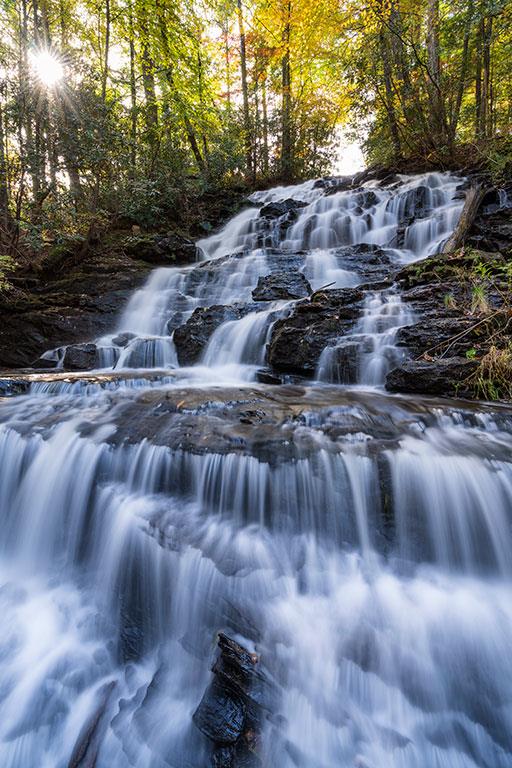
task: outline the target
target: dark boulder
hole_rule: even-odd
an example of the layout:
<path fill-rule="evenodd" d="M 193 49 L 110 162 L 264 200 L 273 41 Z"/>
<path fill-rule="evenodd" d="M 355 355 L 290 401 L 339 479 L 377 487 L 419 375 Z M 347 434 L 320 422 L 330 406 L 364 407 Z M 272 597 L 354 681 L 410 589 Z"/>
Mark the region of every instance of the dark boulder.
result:
<path fill-rule="evenodd" d="M 459 357 L 445 358 L 434 360 L 411 360 L 390 371 L 386 379 L 386 389 L 392 392 L 415 393 L 446 396 L 465 396 L 470 394 L 471 390 L 468 380 L 478 367 L 478 361 Z"/>
<path fill-rule="evenodd" d="M 296 272 L 278 271 L 265 276 L 259 277 L 257 286 L 252 292 L 252 298 L 257 301 L 291 300 L 304 298 L 310 295 L 312 291 L 310 283 L 302 273 Z"/>
<path fill-rule="evenodd" d="M 471 234 L 467 242 L 474 247 L 488 251 L 495 252 L 505 252 L 512 249 L 512 223 L 509 221 L 503 221 L 503 214 L 500 213 L 487 216 L 482 216 L 473 226 Z"/>
<path fill-rule="evenodd" d="M 212 768 L 256 768 L 261 765 L 256 753 L 263 711 L 269 712 L 273 697 L 273 689 L 263 672 L 258 669 L 258 657 L 221 632 L 218 641 L 220 653 L 212 669 L 214 677 L 193 716 L 193 721 L 196 726 L 212 743 L 211 763 Z"/>
<path fill-rule="evenodd" d="M 51 281 L 39 276 L 32 281 L 26 280 L 22 289 L 5 293 L 0 308 L 0 366 L 10 368 L 24 368 L 34 365 L 34 361 L 49 349 L 82 342 L 86 339 L 93 339 L 110 332 L 114 326 L 120 309 L 126 303 L 132 292 L 144 282 L 150 268 L 142 262 L 134 260 L 118 250 L 97 248 L 78 264 L 69 265 L 59 278 Z M 55 363 L 44 359 L 38 363 L 38 367 L 51 368 Z"/>
<path fill-rule="evenodd" d="M 213 306 L 196 308 L 191 316 L 184 325 L 179 326 L 174 332 L 173 337 L 177 352 L 180 365 L 190 365 L 198 362 L 207 345 L 210 338 L 216 329 L 225 322 L 241 319 L 255 308 L 251 305 L 215 305 Z"/>
<path fill-rule="evenodd" d="M 388 252 L 378 246 L 371 244 L 360 244 L 356 245 L 344 246 L 336 249 L 336 254 L 340 267 L 354 272 L 359 275 L 359 280 L 363 283 L 390 282 L 393 262 Z"/>
<path fill-rule="evenodd" d="M 282 382 L 281 378 L 277 375 L 272 373 L 270 370 L 262 368 L 256 371 L 255 378 L 260 383 L 272 385 L 280 385 Z"/>
<path fill-rule="evenodd" d="M 512 250 L 512 222 L 511 218 L 512 202 L 512 185 L 507 185 L 503 187 L 491 187 L 486 190 L 471 227 L 465 239 L 465 244 L 484 251 L 505 253 Z"/>
<path fill-rule="evenodd" d="M 481 326 L 477 326 L 473 332 L 476 320 L 472 317 L 460 317 L 426 316 L 422 321 L 410 326 L 406 326 L 398 330 L 396 338 L 397 345 L 406 347 L 413 356 L 417 357 L 427 352 L 438 354 L 442 352 L 449 346 L 450 356 L 464 356 L 466 352 L 474 343 L 478 343 L 480 338 L 478 331 Z"/>
<path fill-rule="evenodd" d="M 389 173 L 379 180 L 379 187 L 388 187 L 400 185 L 402 181 L 399 176 L 395 173 Z"/>
<path fill-rule="evenodd" d="M 363 209 L 370 208 L 378 203 L 378 198 L 376 194 L 373 190 L 362 190 L 357 196 L 356 200 L 359 206 Z"/>
<path fill-rule="evenodd" d="M 233 745 L 223 745 L 215 748 L 212 758 L 212 768 L 232 768 L 235 755 L 235 749 Z"/>
<path fill-rule="evenodd" d="M 52 370 L 58 367 L 60 362 L 60 358 L 62 354 L 62 348 L 55 348 L 57 349 L 48 350 L 40 357 L 37 360 L 33 361 L 31 367 L 38 370 Z"/>
<path fill-rule="evenodd" d="M 277 371 L 309 375 L 314 373 L 321 353 L 325 347 L 331 345 L 352 328 L 360 313 L 360 304 L 364 294 L 358 289 L 327 290 L 313 294 L 312 300 L 298 303 L 291 314 L 277 321 L 273 327 L 267 351 L 267 363 Z"/>
<path fill-rule="evenodd" d="M 116 337 L 111 340 L 113 344 L 119 347 L 126 347 L 135 337 L 136 339 L 136 334 L 129 332 L 120 332 Z"/>
<path fill-rule="evenodd" d="M 336 177 L 332 176 L 330 177 L 326 177 L 316 180 L 313 186 L 313 189 L 321 189 L 325 190 L 327 194 L 334 194 L 341 191 L 346 191 L 352 187 L 353 176 Z"/>
<path fill-rule="evenodd" d="M 493 214 L 502 211 L 512 209 L 512 184 L 501 188 L 497 187 L 493 187 L 487 190 L 481 202 L 480 215 Z"/>
<path fill-rule="evenodd" d="M 212 741 L 218 744 L 226 745 L 235 743 L 243 733 L 246 715 L 245 706 L 238 696 L 229 690 L 215 678 L 206 691 L 200 703 L 193 716 L 193 720 L 197 728 Z"/>
<path fill-rule="evenodd" d="M 410 224 L 416 219 L 425 216 L 428 212 L 430 208 L 430 191 L 428 187 L 423 186 L 419 186 L 403 193 L 400 197 L 398 208 L 396 198 L 392 198 L 388 201 L 387 208 L 392 209 L 397 213 L 399 222 L 399 230 L 396 245 L 403 248 L 403 240 L 406 228 Z"/>
<path fill-rule="evenodd" d="M 90 370 L 98 366 L 99 362 L 99 356 L 97 346 L 93 343 L 83 343 L 81 344 L 69 345 L 65 347 L 64 354 L 62 361 L 62 366 L 64 370 L 75 371 L 79 371 Z"/>
<path fill-rule="evenodd" d="M 273 202 L 267 204 L 262 207 L 260 211 L 260 217 L 267 219 L 276 219 L 286 215 L 293 211 L 307 206 L 307 202 L 296 200 L 290 198 L 283 201 Z"/>
<path fill-rule="evenodd" d="M 165 235 L 137 237 L 131 237 L 125 244 L 125 252 L 132 257 L 154 265 L 179 264 L 186 264 L 196 262 L 201 256 L 201 251 L 192 240 L 176 233 L 169 233 Z"/>

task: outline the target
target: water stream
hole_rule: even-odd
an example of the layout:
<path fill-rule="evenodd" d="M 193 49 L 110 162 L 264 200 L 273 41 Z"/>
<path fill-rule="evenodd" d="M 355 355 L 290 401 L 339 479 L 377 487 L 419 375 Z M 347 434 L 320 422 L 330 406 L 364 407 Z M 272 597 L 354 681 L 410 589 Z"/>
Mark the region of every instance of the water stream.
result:
<path fill-rule="evenodd" d="M 463 205 L 460 178 L 445 173 L 405 178 L 399 184 L 336 192 L 313 182 L 254 194 L 252 204 L 201 244 L 205 260 L 189 267 L 156 269 L 120 312 L 118 327 L 100 340 L 100 371 L 82 376 L 28 376 L 28 390 L 0 401 L 0 605 L 4 619 L 0 645 L 0 767 L 5 768 L 201 768 L 210 766 L 210 745 L 191 720 L 208 682 L 219 629 L 257 653 L 276 694 L 259 735 L 254 768 L 512 768 L 512 411 L 505 407 L 385 395 L 381 387 L 386 373 L 402 353 L 393 345 L 397 328 L 415 320 L 394 287 L 381 287 L 382 272 L 437 252 L 454 228 Z M 258 279 L 275 271 L 302 272 L 313 288 L 364 286 L 360 320 L 321 354 L 315 380 L 279 386 L 257 384 L 273 322 L 293 310 L 294 300 L 252 301 Z M 196 365 L 180 366 L 172 334 L 198 307 L 239 306 L 241 316 L 218 325 Z M 259 209 L 289 198 L 304 204 L 278 216 Z M 378 268 L 368 270 L 368 253 Z"/>

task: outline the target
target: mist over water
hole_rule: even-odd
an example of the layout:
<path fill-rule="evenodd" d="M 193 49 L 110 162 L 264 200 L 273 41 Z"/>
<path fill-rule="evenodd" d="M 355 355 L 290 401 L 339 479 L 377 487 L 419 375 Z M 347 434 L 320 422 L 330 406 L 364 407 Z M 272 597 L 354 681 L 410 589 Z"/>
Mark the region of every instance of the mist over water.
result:
<path fill-rule="evenodd" d="M 33 377 L 28 393 L 3 399 L 0 408 L 0 606 L 5 623 L 0 642 L 0 767 L 5 768 L 197 768 L 210 765 L 210 745 L 191 720 L 208 682 L 219 629 L 257 653 L 275 694 L 258 740 L 257 757 L 262 768 L 512 768 L 512 413 L 505 407 L 387 396 L 381 389 L 386 373 L 403 353 L 394 344 L 397 329 L 415 320 L 396 290 L 369 280 L 363 255 L 376 252 L 387 270 L 438 252 L 458 221 L 463 203 L 460 178 L 443 173 L 403 178 L 395 184 L 341 191 L 313 182 L 261 192 L 218 233 L 200 242 L 205 260 L 186 268 L 157 268 L 121 311 L 117 329 L 100 340 L 102 373 L 69 379 Z M 273 323 L 293 310 L 293 300 L 253 302 L 252 292 L 261 277 L 286 268 L 304 274 L 313 288 L 364 286 L 361 313 L 350 332 L 324 350 L 313 381 L 301 386 L 266 387 L 256 383 Z M 172 334 L 198 307 L 251 305 L 241 318 L 224 322 L 213 332 L 198 364 L 180 368 Z M 260 216 L 261 207 L 289 199 L 306 203 L 291 214 Z"/>

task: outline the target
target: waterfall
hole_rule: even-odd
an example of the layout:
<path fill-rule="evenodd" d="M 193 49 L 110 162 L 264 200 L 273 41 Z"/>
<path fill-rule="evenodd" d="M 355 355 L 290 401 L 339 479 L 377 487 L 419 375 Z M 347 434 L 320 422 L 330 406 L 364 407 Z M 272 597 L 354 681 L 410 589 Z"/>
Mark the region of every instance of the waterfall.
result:
<path fill-rule="evenodd" d="M 346 254 L 355 246 L 381 249 L 392 263 L 407 263 L 437 252 L 455 227 L 463 205 L 458 190 L 462 180 L 447 173 L 432 173 L 403 178 L 398 184 L 380 188 L 372 182 L 359 189 L 336 191 L 335 187 L 319 186 L 312 182 L 255 193 L 250 199 L 251 206 L 237 215 L 218 233 L 198 242 L 206 261 L 192 267 L 155 269 L 144 287 L 134 293 L 120 319 L 116 335 L 99 339 L 99 368 L 175 368 L 178 360 L 172 339 L 173 331 L 186 321 L 198 307 L 252 302 L 251 292 L 260 278 L 277 269 L 294 267 L 305 275 L 314 290 L 326 285 L 342 288 L 359 284 L 363 280 L 357 262 L 347 264 Z M 255 374 L 243 365 L 264 360 L 266 335 L 262 328 L 267 323 L 263 318 L 239 319 L 239 329 L 227 329 L 226 348 L 214 362 L 224 361 L 243 382 Z M 322 361 L 319 373 L 321 380 L 339 381 L 336 371 L 339 365 Z M 360 383 L 382 383 L 386 366 L 380 365 L 381 375 L 364 375 Z M 236 334 L 241 338 L 247 333 L 253 338 L 246 344 L 230 344 Z M 252 306 L 252 314 L 261 311 L 262 307 Z M 206 359 L 210 365 L 215 357 L 213 352 Z M 246 354 L 239 354 L 240 346 L 245 346 Z M 126 342 L 126 332 L 133 336 Z M 123 345 L 119 348 L 119 334 Z M 218 345 L 220 331 L 215 340 Z"/>
<path fill-rule="evenodd" d="M 344 336 L 338 344 L 324 348 L 319 360 L 317 376 L 320 381 L 343 383 L 358 383 L 364 385 L 382 385 L 389 370 L 397 364 L 403 353 L 394 346 L 395 336 L 398 329 L 413 322 L 412 312 L 404 305 L 398 294 L 391 292 L 368 292 L 365 299 L 362 317 L 355 327 L 353 332 Z"/>
<path fill-rule="evenodd" d="M 0 644 L 0 765 L 4 768 L 193 768 L 212 765 L 211 746 L 191 718 L 210 680 L 218 631 L 224 631 L 256 655 L 274 693 L 251 756 L 253 768 L 382 768 L 512 768 L 512 412 L 507 406 L 391 396 L 379 387 L 400 353 L 394 342 L 397 329 L 415 320 L 396 288 L 382 279 L 399 265 L 437 253 L 455 225 L 463 203 L 457 192 L 462 180 L 449 174 L 424 174 L 383 186 L 373 183 L 356 190 L 315 182 L 259 192 L 221 231 L 200 242 L 206 259 L 189 267 L 156 269 L 120 314 L 116 330 L 98 340 L 100 369 L 75 375 L 31 373 L 4 379 L 7 396 L 0 399 L 0 604 L 5 622 Z M 309 298 L 255 297 L 256 286 L 270 274 L 303 275 L 312 289 L 362 286 L 361 310 L 351 329 L 323 350 L 314 380 L 293 379 L 283 386 L 257 384 L 272 327 Z M 198 310 L 221 312 L 194 365 L 179 365 L 178 331 Z M 64 349 L 49 353 L 62 362 Z"/>

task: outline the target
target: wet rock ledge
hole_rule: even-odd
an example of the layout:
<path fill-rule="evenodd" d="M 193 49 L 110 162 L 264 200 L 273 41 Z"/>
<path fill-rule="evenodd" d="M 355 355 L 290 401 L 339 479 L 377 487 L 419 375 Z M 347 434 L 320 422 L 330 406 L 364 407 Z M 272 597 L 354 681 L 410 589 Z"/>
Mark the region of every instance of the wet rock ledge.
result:
<path fill-rule="evenodd" d="M 386 385 L 387 391 L 473 398 L 478 395 L 475 386 L 480 364 L 493 345 L 507 347 L 512 341 L 512 311 L 509 304 L 510 288 L 508 273 L 511 258 L 509 253 L 490 253 L 466 247 L 454 253 L 441 254 L 407 266 L 397 274 L 396 278 L 403 300 L 411 305 L 418 321 L 397 331 L 396 344 L 407 351 L 409 358 L 388 374 Z"/>
<path fill-rule="evenodd" d="M 407 349 L 410 358 L 388 374 L 386 385 L 388 391 L 474 398 L 491 396 L 506 399 L 510 396 L 510 386 L 496 386 L 493 375 L 496 356 L 505 351 L 505 365 L 510 368 L 507 355 L 512 339 L 512 310 L 510 298 L 510 280 L 512 260 L 512 183 L 499 188 L 490 186 L 488 180 L 477 178 L 477 183 L 489 187 L 480 202 L 476 215 L 464 236 L 462 247 L 407 266 L 395 276 L 404 300 L 410 303 L 418 318 L 416 324 L 398 330 L 397 344 Z M 501 373 L 505 380 L 512 377 L 512 369 Z"/>

